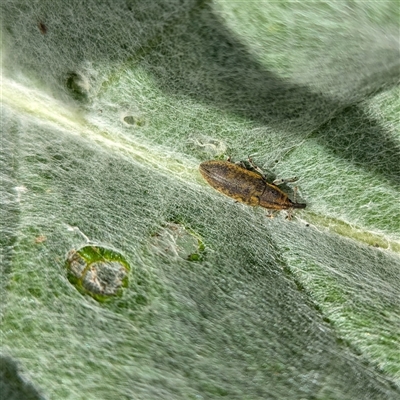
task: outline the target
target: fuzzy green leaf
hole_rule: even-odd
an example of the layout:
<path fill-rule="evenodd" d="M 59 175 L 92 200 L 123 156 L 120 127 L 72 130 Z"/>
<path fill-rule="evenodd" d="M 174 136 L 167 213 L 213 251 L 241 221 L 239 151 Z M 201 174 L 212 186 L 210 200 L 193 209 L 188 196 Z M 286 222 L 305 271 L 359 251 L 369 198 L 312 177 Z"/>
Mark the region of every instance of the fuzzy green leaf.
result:
<path fill-rule="evenodd" d="M 270 399 L 394 399 L 400 397 L 400 187 L 399 1 L 238 2 L 218 1 L 18 1 L 4 0 L 1 5 L 2 29 L 1 216 L 1 351 L 0 391 L 10 399 Z M 208 186 L 197 170 L 199 163 L 209 159 L 246 160 L 249 155 L 270 177 L 299 177 L 297 194 L 308 206 L 285 220 L 285 212 L 268 219 L 265 210 L 237 203 Z M 293 197 L 293 185 L 282 187 Z"/>

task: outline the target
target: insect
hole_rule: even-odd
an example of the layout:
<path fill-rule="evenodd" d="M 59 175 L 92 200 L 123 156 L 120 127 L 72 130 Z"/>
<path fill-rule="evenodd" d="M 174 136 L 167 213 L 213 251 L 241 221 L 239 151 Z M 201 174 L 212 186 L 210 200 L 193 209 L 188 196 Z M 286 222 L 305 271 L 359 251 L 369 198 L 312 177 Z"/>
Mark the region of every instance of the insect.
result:
<path fill-rule="evenodd" d="M 294 202 L 280 189 L 275 184 L 267 182 L 265 177 L 261 173 L 249 170 L 242 166 L 229 161 L 211 160 L 200 164 L 199 170 L 207 182 L 216 190 L 240 202 L 253 206 L 260 206 L 268 209 L 279 210 L 298 208 L 305 208 L 307 204 Z M 253 165 L 251 159 L 248 160 Z"/>

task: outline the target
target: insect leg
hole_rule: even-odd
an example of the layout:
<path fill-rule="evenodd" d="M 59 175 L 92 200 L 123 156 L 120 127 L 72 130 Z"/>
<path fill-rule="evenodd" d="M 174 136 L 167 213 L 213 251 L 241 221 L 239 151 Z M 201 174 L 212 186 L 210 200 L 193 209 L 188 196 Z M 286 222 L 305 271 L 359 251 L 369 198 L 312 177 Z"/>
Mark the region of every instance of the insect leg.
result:
<path fill-rule="evenodd" d="M 264 177 L 265 177 L 265 175 L 261 168 L 259 167 L 255 164 L 250 156 L 248 156 L 248 161 L 252 168 Z"/>
<path fill-rule="evenodd" d="M 269 218 L 274 218 L 278 212 L 278 210 L 269 210 L 266 216 Z"/>
<path fill-rule="evenodd" d="M 293 178 L 281 179 L 277 179 L 273 181 L 273 184 L 278 186 L 279 185 L 286 183 L 290 183 L 295 182 L 300 178 L 297 177 L 291 177 Z"/>
<path fill-rule="evenodd" d="M 297 194 L 298 188 L 296 185 L 293 190 L 293 198 L 295 203 L 297 203 Z"/>
<path fill-rule="evenodd" d="M 292 214 L 293 209 L 291 208 L 287 210 L 287 214 L 285 218 L 286 219 L 289 221 L 292 220 L 293 216 L 293 212 Z"/>

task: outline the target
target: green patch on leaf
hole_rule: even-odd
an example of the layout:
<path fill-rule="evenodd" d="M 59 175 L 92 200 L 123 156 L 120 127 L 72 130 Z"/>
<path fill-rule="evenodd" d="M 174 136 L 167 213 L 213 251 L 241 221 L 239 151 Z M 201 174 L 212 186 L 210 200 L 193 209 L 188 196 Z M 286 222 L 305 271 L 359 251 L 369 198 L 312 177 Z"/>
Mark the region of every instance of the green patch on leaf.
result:
<path fill-rule="evenodd" d="M 109 300 L 111 296 L 120 296 L 123 288 L 128 286 L 128 274 L 130 267 L 128 263 L 123 256 L 114 250 L 92 245 L 87 245 L 78 250 L 72 250 L 67 254 L 66 266 L 68 270 L 68 279 L 81 293 L 90 295 L 99 302 L 103 302 Z"/>

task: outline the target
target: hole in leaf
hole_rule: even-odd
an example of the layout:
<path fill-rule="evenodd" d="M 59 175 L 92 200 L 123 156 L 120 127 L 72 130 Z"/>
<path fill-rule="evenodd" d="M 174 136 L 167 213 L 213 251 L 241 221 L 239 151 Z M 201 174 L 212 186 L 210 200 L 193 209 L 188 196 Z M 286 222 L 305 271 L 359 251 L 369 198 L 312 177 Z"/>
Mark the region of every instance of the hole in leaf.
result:
<path fill-rule="evenodd" d="M 79 74 L 74 72 L 67 73 L 66 86 L 67 88 L 73 98 L 80 101 L 86 101 L 88 96 L 89 83 L 87 81 L 83 76 Z"/>
<path fill-rule="evenodd" d="M 129 125 L 141 127 L 145 125 L 145 121 L 144 118 L 132 116 L 133 115 L 128 115 L 130 116 L 125 116 L 123 119 L 124 122 Z"/>
<path fill-rule="evenodd" d="M 122 295 L 122 288 L 127 287 L 128 283 L 128 274 L 130 270 L 130 266 L 121 254 L 113 250 L 98 246 L 89 245 L 85 246 L 78 250 L 71 250 L 67 256 L 66 265 L 68 272 L 68 279 L 80 292 L 91 296 L 101 302 L 108 300 L 111 296 L 118 296 Z"/>
<path fill-rule="evenodd" d="M 204 257 L 205 246 L 200 237 L 194 232 L 186 228 L 180 224 L 170 222 L 159 231 L 154 234 L 152 238 L 151 244 L 153 251 L 157 254 L 173 258 L 179 258 L 190 261 L 202 261 Z"/>

